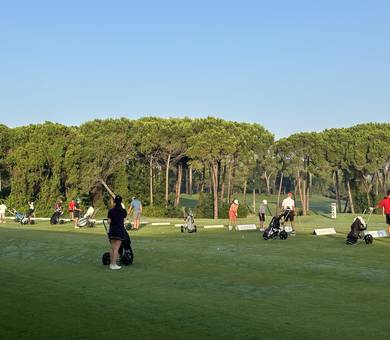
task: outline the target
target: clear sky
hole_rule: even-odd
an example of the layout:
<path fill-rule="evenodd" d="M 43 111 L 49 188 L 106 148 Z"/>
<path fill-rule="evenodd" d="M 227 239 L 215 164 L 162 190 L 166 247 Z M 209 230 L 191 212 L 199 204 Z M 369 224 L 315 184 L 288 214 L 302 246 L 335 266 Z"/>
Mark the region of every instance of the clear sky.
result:
<path fill-rule="evenodd" d="M 98 1 L 1 1 L 0 3 L 0 122 L 11 127 L 50 120 L 70 125 L 76 125 L 95 118 L 120 117 L 137 118 L 145 115 L 202 117 L 210 115 L 227 119 L 260 123 L 280 138 L 294 132 L 320 130 L 330 127 L 341 127 L 369 121 L 390 122 L 390 1 L 329 0 L 251 1 L 182 1 Z"/>

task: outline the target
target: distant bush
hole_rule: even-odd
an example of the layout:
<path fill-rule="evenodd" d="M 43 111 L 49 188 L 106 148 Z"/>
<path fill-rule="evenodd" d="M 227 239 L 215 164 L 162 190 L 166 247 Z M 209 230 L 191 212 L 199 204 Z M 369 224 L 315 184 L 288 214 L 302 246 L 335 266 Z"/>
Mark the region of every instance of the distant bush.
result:
<path fill-rule="evenodd" d="M 181 208 L 170 205 L 166 208 L 165 206 L 158 205 L 160 206 L 147 206 L 143 207 L 143 210 L 142 214 L 149 217 L 162 217 L 179 218 L 183 217 L 183 213 Z"/>
<path fill-rule="evenodd" d="M 197 218 L 214 218 L 214 204 L 212 195 L 204 193 L 199 194 L 199 200 L 196 209 L 195 214 Z M 226 202 L 220 202 L 218 209 L 219 214 L 219 218 L 228 218 L 228 214 L 231 204 Z M 246 218 L 249 213 L 249 207 L 245 204 L 240 204 L 238 211 L 238 218 Z"/>

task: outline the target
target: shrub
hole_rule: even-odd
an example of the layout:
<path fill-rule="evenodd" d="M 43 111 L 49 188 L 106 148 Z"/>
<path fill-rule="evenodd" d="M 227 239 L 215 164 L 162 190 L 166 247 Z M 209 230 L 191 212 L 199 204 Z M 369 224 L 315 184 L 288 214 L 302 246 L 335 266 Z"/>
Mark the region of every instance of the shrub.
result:
<path fill-rule="evenodd" d="M 204 193 L 199 194 L 199 200 L 196 209 L 195 213 L 197 218 L 213 218 L 214 204 L 212 195 Z M 228 218 L 228 214 L 230 207 L 230 203 L 224 202 L 219 202 L 219 206 L 218 210 L 219 214 L 219 218 Z M 247 217 L 249 213 L 249 208 L 247 204 L 240 204 L 238 211 L 238 217 L 243 218 Z"/>
<path fill-rule="evenodd" d="M 181 208 L 179 207 L 174 207 L 173 205 L 169 205 L 167 208 L 164 206 L 159 205 L 157 205 L 152 206 L 147 206 L 143 207 L 143 212 L 142 214 L 149 217 L 162 217 L 179 218 L 183 217 L 183 212 Z"/>

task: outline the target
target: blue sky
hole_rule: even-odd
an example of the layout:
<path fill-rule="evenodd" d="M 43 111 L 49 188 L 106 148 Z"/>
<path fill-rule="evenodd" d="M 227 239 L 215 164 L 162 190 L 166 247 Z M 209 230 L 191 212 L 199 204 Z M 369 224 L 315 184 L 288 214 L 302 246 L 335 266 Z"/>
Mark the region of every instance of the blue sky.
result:
<path fill-rule="evenodd" d="M 390 122 L 390 1 L 244 1 L 0 1 L 0 122 L 11 127 L 50 120 L 73 126 L 94 118 L 121 117 L 137 118 L 148 115 L 201 117 L 211 115 L 227 119 L 260 123 L 280 138 L 295 132 L 319 130 L 331 127 L 341 127 L 369 121 Z"/>

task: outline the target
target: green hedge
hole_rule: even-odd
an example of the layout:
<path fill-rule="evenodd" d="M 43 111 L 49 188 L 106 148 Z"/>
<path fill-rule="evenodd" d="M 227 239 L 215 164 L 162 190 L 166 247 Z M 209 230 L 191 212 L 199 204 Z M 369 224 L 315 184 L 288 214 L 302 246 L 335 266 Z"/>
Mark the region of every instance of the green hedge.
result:
<path fill-rule="evenodd" d="M 203 193 L 199 195 L 199 199 L 198 204 L 195 211 L 195 216 L 198 218 L 214 218 L 214 208 L 213 197 L 209 194 Z M 231 203 L 221 202 L 220 201 L 218 210 L 219 212 L 219 218 L 228 218 L 228 214 Z M 246 218 L 249 213 L 249 207 L 245 204 L 240 204 L 238 210 L 238 218 Z"/>

